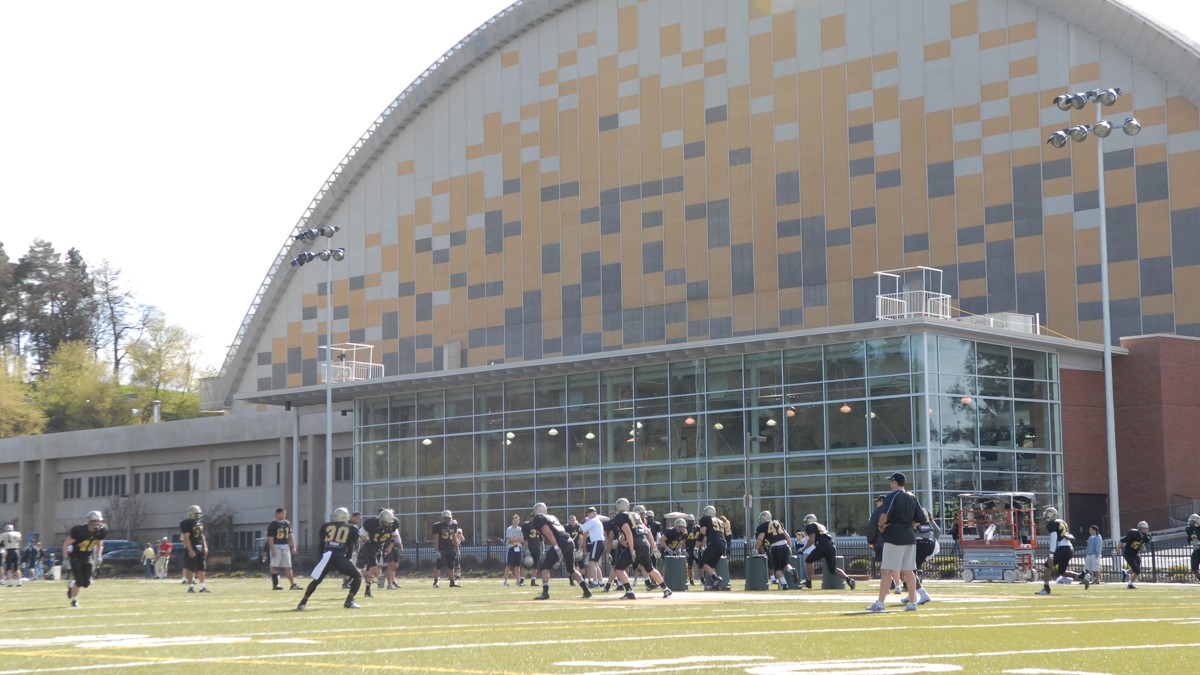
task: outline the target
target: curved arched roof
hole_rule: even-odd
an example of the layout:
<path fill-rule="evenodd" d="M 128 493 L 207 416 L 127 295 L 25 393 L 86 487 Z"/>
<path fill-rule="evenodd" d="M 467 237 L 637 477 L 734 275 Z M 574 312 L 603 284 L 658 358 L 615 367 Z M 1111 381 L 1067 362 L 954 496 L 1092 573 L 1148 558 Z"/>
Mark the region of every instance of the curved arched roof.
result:
<path fill-rule="evenodd" d="M 586 0 L 517 0 L 443 54 L 387 106 L 347 153 L 311 201 L 293 232 L 325 224 L 338 206 L 391 140 L 453 83 L 508 42 L 555 15 Z M 1054 16 L 1114 47 L 1177 89 L 1183 96 L 1200 106 L 1200 44 L 1118 0 L 1107 0 L 1099 5 L 1092 0 L 1012 0 L 1032 6 L 1037 12 Z M 234 389 L 251 362 L 252 350 L 295 271 L 288 265 L 300 246 L 289 235 L 259 289 L 237 333 L 218 377 L 202 383 L 202 406 L 206 409 L 229 408 Z"/>

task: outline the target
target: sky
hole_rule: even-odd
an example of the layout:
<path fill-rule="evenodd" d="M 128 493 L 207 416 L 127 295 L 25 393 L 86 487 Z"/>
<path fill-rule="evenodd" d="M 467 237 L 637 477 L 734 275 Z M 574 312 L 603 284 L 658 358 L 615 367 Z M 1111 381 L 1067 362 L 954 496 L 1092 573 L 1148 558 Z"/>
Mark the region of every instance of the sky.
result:
<path fill-rule="evenodd" d="M 51 242 L 61 254 L 73 247 L 94 267 L 107 259 L 140 303 L 154 306 L 196 338 L 203 366 L 218 368 L 270 266 L 321 185 L 361 135 L 396 96 L 455 43 L 509 5 L 512 0 L 213 0 L 198 2 L 58 0 L 57 2 L 0 2 L 0 194 L 0 241 L 13 261 L 23 255 L 36 237 Z M 1178 0 L 1123 0 L 1200 41 L 1200 4 Z"/>

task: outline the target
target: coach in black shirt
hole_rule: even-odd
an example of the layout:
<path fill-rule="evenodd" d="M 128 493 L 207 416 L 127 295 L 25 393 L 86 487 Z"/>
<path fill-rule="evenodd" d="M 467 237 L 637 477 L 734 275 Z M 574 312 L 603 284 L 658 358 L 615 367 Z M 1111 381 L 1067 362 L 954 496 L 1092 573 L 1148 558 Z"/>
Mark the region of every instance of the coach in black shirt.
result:
<path fill-rule="evenodd" d="M 900 576 L 908 588 L 908 600 L 905 607 L 906 611 L 916 611 L 917 604 L 915 575 L 916 539 L 913 524 L 927 522 L 922 508 L 915 495 L 905 490 L 906 476 L 898 472 L 888 477 L 892 491 L 887 495 L 879 521 L 878 529 L 884 546 L 880 589 L 877 602 L 868 607 L 868 611 L 884 611 L 892 571 L 899 571 Z"/>

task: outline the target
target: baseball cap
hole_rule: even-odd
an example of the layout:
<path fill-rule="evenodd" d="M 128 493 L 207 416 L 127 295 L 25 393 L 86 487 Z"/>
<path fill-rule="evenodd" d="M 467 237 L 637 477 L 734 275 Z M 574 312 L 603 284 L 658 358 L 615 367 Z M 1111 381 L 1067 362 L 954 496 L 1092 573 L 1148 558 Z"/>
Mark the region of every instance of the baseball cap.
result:
<path fill-rule="evenodd" d="M 883 494 L 879 494 L 875 499 L 875 501 L 885 501 L 887 497 L 887 495 Z"/>
<path fill-rule="evenodd" d="M 888 477 L 889 481 L 894 481 L 898 484 L 902 485 L 905 484 L 906 478 L 904 474 L 899 472 L 895 472 Z"/>
<path fill-rule="evenodd" d="M 588 507 L 586 510 L 587 513 L 596 513 L 597 511 L 595 507 Z"/>

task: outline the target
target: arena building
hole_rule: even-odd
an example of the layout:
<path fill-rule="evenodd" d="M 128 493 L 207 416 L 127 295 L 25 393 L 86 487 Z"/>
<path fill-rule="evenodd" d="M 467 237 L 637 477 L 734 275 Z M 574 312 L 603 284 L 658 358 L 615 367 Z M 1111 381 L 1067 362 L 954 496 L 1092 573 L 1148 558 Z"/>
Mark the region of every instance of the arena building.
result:
<path fill-rule="evenodd" d="M 218 377 L 204 384 L 205 406 L 231 414 L 198 424 L 186 443 L 199 449 L 198 490 L 219 492 L 220 466 L 257 459 L 279 467 L 257 492 L 300 506 L 297 521 L 320 522 L 326 501 L 397 510 L 406 532 L 424 533 L 443 508 L 453 509 L 474 544 L 501 535 L 509 516 L 539 501 L 576 513 L 622 496 L 662 513 L 716 505 L 740 531 L 763 508 L 792 524 L 811 511 L 838 534 L 860 533 L 887 474 L 899 470 L 941 519 L 962 490 L 1024 490 L 1067 511 L 1074 530 L 1106 520 L 1108 483 L 1104 420 L 1101 230 L 1107 242 L 1122 517 L 1173 525 L 1171 505 L 1197 492 L 1184 481 L 1200 468 L 1195 377 L 1200 365 L 1200 193 L 1200 46 L 1112 0 L 1088 4 L 1052 1 L 523 0 L 463 40 L 398 97 L 338 167 L 278 253 Z M 1135 117 L 1141 133 L 1048 145 L 1055 131 L 1096 122 L 1097 110 L 1118 129 Z M 275 425 L 244 453 L 208 436 L 250 414 Z M 18 469 L 54 500 L 62 469 L 31 456 Z M 145 441 L 156 461 L 182 462 L 173 445 Z M 123 471 L 139 486 L 143 461 L 121 450 Z M 59 522 L 62 508 L 28 506 L 30 516 Z M 1076 108 L 1055 98 L 1092 91 Z M 1098 104 L 1109 87 L 1122 90 L 1110 107 Z M 329 449 L 321 435 L 331 422 L 336 433 Z"/>

